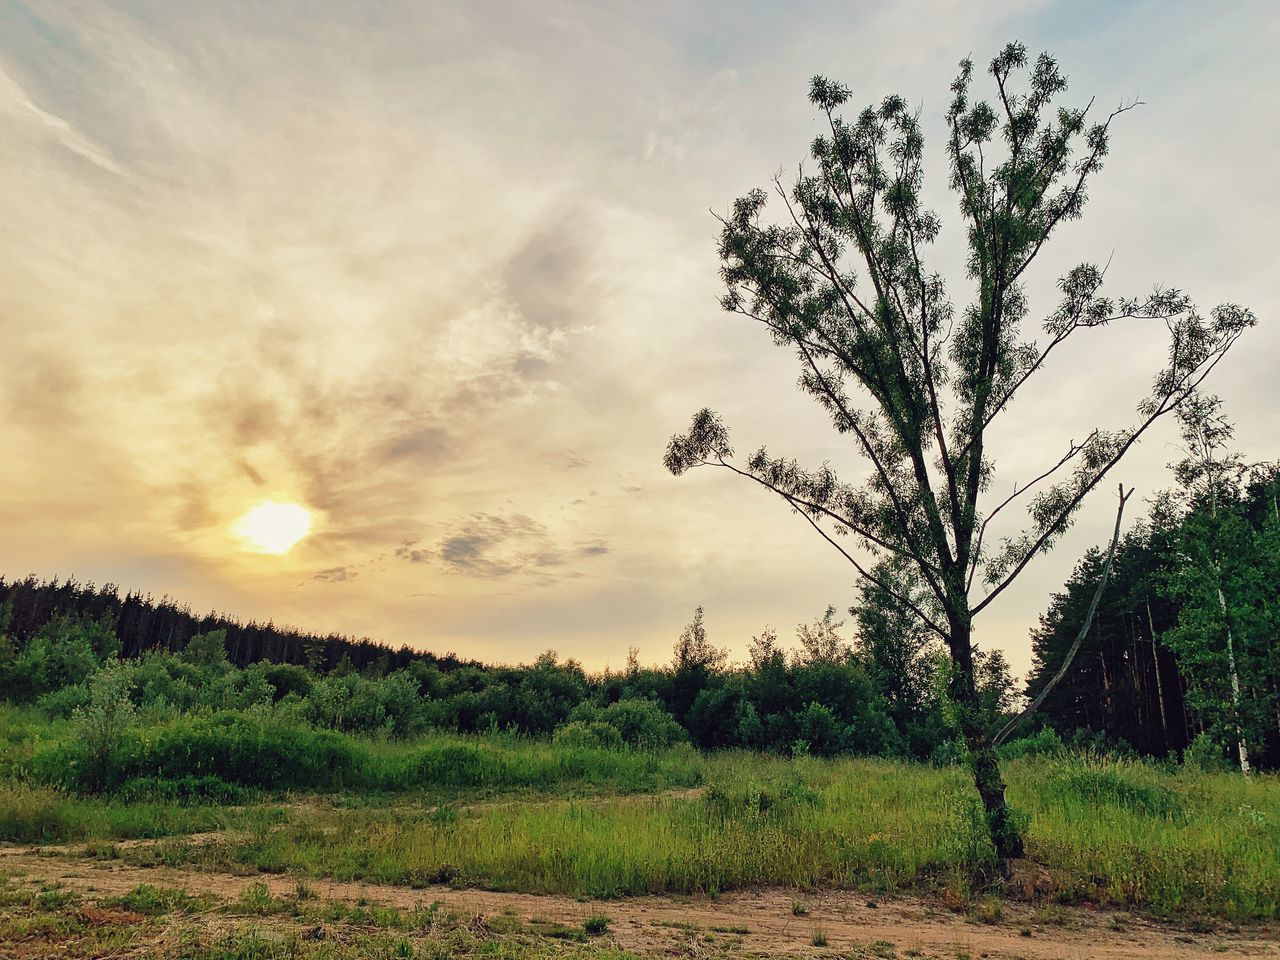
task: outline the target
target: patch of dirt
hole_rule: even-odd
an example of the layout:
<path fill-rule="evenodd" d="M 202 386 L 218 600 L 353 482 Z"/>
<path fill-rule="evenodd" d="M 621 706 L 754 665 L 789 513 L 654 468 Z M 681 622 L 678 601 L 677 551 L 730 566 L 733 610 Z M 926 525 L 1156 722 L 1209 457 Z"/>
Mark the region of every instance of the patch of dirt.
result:
<path fill-rule="evenodd" d="M 1010 897 L 1030 901 L 1048 898 L 1060 887 L 1049 870 L 1041 864 L 1029 859 L 1016 859 L 1008 862 L 1008 876 L 1005 882 L 1005 889 Z"/>
<path fill-rule="evenodd" d="M 1181 960 L 1213 956 L 1231 958 L 1280 958 L 1280 927 L 1218 927 L 1218 932 L 1192 934 L 1114 911 L 1055 907 L 1052 925 L 1038 923 L 1034 906 L 1006 901 L 998 922 L 979 925 L 924 899 L 903 897 L 869 899 L 850 890 L 803 894 L 781 889 L 735 892 L 715 899 L 652 897 L 583 902 L 564 897 L 430 887 L 421 889 L 378 884 L 316 880 L 281 874 L 250 876 L 165 867 L 143 868 L 114 861 L 42 856 L 39 849 L 0 846 L 0 866 L 19 883 L 61 883 L 64 888 L 102 898 L 121 895 L 144 883 L 180 888 L 193 895 L 210 894 L 231 900 L 252 884 L 264 883 L 274 896 L 291 897 L 302 879 L 319 897 L 352 903 L 363 902 L 409 909 L 437 901 L 457 915 L 480 917 L 513 914 L 528 922 L 548 922 L 576 926 L 595 913 L 611 918 L 609 933 L 603 940 L 640 953 L 669 953 L 673 947 L 694 946 L 705 935 L 740 937 L 739 953 L 825 956 L 891 943 L 899 956 L 953 958 L 960 954 L 997 960 Z M 827 947 L 814 948 L 815 930 L 825 935 Z M 793 903 L 799 899 L 807 910 L 802 916 L 793 914 Z M 872 949 L 888 955 L 886 946 Z"/>
<path fill-rule="evenodd" d="M 94 907 L 90 906 L 78 910 L 78 916 L 86 922 L 98 926 L 125 925 L 135 924 L 144 922 L 148 919 L 146 915 L 126 910 Z"/>
<path fill-rule="evenodd" d="M 4 858 L 16 855 L 42 854 L 48 856 L 78 857 L 87 856 L 97 856 L 102 851 L 110 849 L 118 850 L 145 849 L 167 842 L 180 841 L 192 847 L 207 846 L 236 835 L 229 831 L 210 831 L 206 832 L 170 837 L 129 839 L 97 842 L 90 844 L 81 843 L 67 844 L 45 844 L 29 847 L 0 845 L 0 866 L 10 861 Z"/>

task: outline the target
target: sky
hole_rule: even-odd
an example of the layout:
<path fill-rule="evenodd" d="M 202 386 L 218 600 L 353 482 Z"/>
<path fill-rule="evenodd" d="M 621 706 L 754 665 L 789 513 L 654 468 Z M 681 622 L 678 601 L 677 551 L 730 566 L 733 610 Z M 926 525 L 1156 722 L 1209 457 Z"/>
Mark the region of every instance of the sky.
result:
<path fill-rule="evenodd" d="M 970 54 L 981 67 L 1010 39 L 1054 53 L 1072 84 L 1064 103 L 1144 101 L 1119 120 L 1083 219 L 1062 229 L 1028 277 L 1032 316 L 1052 310 L 1054 281 L 1079 261 L 1111 262 L 1106 287 L 1116 296 L 1178 286 L 1206 307 L 1229 300 L 1250 306 L 1261 320 L 1212 378 L 1248 457 L 1276 459 L 1279 332 L 1274 276 L 1280 206 L 1280 113 L 1274 106 L 1280 19 L 1270 2 L 649 2 L 118 2 L 0 2 L 0 575 L 77 576 L 233 614 L 495 661 L 526 663 L 548 648 L 595 669 L 622 665 L 633 646 L 643 662 L 663 662 L 696 604 L 704 604 L 709 637 L 738 657 L 767 624 L 781 632 L 855 600 L 854 571 L 799 518 L 754 485 L 715 470 L 671 478 L 660 463 L 666 442 L 703 405 L 721 413 L 741 450 L 760 446 L 862 477 L 866 466 L 795 387 L 796 361 L 747 320 L 720 312 L 715 212 L 800 161 L 819 127 L 805 94 L 815 72 L 843 81 L 861 106 L 896 91 L 920 109 L 926 141 L 926 198 L 944 224 L 933 258 L 958 305 L 970 295 L 957 207 L 947 189 L 941 131 L 957 61 Z M 1096 426 L 1125 426 L 1164 354 L 1159 327 L 1109 328 L 1065 351 L 1004 419 L 995 440 L 996 495 L 1033 476 Z M 1017 673 L 1030 666 L 1029 631 L 1084 549 L 1108 537 L 1116 502 L 1110 481 L 1092 498 L 1059 548 L 1039 561 L 977 621 L 979 645 L 1003 649 Z M 282 555 L 247 550 L 239 518 L 263 501 L 301 505 L 313 519 L 309 533 Z M 1176 437 L 1171 425 L 1153 433 L 1114 474 L 1145 498 L 1170 485 Z"/>

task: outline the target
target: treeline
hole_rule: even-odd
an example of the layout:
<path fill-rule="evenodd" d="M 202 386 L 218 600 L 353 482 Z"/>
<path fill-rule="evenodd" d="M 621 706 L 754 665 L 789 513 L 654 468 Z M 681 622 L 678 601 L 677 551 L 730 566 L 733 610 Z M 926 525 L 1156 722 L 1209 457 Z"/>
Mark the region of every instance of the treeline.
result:
<path fill-rule="evenodd" d="M 201 615 L 167 597 L 158 599 L 132 591 L 122 595 L 117 585 L 82 584 L 73 579 L 44 581 L 30 575 L 24 579 L 9 581 L 0 576 L 0 632 L 20 644 L 26 643 L 53 622 L 65 619 L 106 623 L 120 642 L 119 656 L 130 659 L 152 651 L 180 652 L 197 635 L 220 631 L 225 637 L 229 663 L 241 667 L 260 662 L 305 665 L 324 673 L 344 662 L 356 669 L 400 670 L 416 660 L 432 663 L 447 671 L 465 663 L 451 653 L 441 656 L 403 646 L 397 649 L 367 638 L 355 639 L 334 634 L 321 636 L 270 623 L 244 622 L 216 611 Z"/>
<path fill-rule="evenodd" d="M 1280 766 L 1280 473 L 1273 464 L 1245 468 L 1234 458 L 1180 464 L 1181 488 L 1156 499 L 1149 517 L 1122 538 L 1095 618 L 1063 680 L 1050 693 L 1040 709 L 1044 720 L 1065 736 L 1086 731 L 1100 739 L 1126 743 L 1144 755 L 1161 756 L 1182 751 L 1198 739 L 1238 763 L 1241 740 L 1252 766 L 1273 769 Z M 1035 697 L 1058 670 L 1082 626 L 1102 573 L 1104 553 L 1092 549 L 1080 562 L 1062 592 L 1055 595 L 1033 636 L 1034 665 L 1026 693 Z"/>
<path fill-rule="evenodd" d="M 405 737 L 432 729 L 467 733 L 497 731 L 562 737 L 580 745 L 657 747 L 685 741 L 706 749 L 732 747 L 821 755 L 872 754 L 949 761 L 959 756 L 948 714 L 945 659 L 925 647 L 884 657 L 887 648 L 849 641 L 834 611 L 798 629 L 795 649 L 785 650 L 773 630 L 753 639 L 750 664 L 729 666 L 725 652 L 709 642 L 700 608 L 677 642 L 670 664 L 642 668 L 633 657 L 623 671 L 589 674 L 578 664 L 548 653 L 525 666 L 490 666 L 417 656 L 401 667 L 389 652 L 360 667 L 348 656 L 329 668 L 262 659 L 240 666 L 233 661 L 234 641 L 226 628 L 195 635 L 182 644 L 158 644 L 133 656 L 107 615 L 57 613 L 32 632 L 0 635 L 0 690 L 10 702 L 35 703 L 53 715 L 84 714 L 109 692 L 129 710 L 164 715 L 229 711 L 266 712 L 283 722 L 346 732 Z M 994 653 L 982 661 L 984 696 L 993 727 L 1011 704 L 1015 689 L 1003 659 Z"/>

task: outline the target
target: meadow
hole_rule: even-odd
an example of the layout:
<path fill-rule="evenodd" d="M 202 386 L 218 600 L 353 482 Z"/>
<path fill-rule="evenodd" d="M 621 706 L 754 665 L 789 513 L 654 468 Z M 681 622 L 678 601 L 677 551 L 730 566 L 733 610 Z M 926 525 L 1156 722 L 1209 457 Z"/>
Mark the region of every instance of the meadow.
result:
<path fill-rule="evenodd" d="M 866 758 L 783 757 L 739 751 L 700 753 L 687 745 L 654 750 L 594 747 L 502 734 L 483 736 L 434 733 L 400 741 L 283 728 L 242 715 L 175 718 L 136 729 L 94 773 L 110 785 L 87 790 L 77 727 L 29 708 L 3 707 L 0 798 L 0 839 L 9 843 L 65 845 L 124 862 L 417 886 L 437 885 L 608 899 L 643 894 L 706 894 L 764 887 L 855 889 L 869 893 L 911 892 L 966 903 L 1004 892 L 965 768 Z M 1013 746 L 1007 766 L 1010 798 L 1025 831 L 1029 857 L 1041 870 L 1033 896 L 1047 902 L 1104 904 L 1170 915 L 1261 921 L 1280 918 L 1280 780 L 1063 751 L 1041 754 L 1032 743 Z"/>

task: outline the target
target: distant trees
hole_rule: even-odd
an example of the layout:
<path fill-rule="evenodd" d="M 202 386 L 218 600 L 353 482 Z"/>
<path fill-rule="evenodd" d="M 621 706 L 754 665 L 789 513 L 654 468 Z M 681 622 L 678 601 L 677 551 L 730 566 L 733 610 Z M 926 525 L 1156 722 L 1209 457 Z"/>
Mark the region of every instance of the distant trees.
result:
<path fill-rule="evenodd" d="M 382 661 L 386 669 L 400 669 L 415 661 L 434 663 L 447 670 L 463 666 L 463 662 L 451 654 L 439 656 L 405 647 L 394 649 L 371 640 L 330 635 L 321 637 L 268 623 L 244 622 L 218 613 L 198 614 L 166 597 L 158 599 L 135 592 L 122 595 L 116 585 L 83 584 L 72 579 L 43 581 L 33 577 L 10 581 L 0 576 L 0 633 L 22 643 L 36 636 L 61 618 L 77 623 L 93 621 L 117 643 L 121 657 L 135 657 L 152 650 L 182 651 L 193 637 L 222 631 L 227 660 L 240 667 L 259 661 L 305 665 L 319 671 L 333 670 L 345 657 L 354 668 L 365 668 Z M 0 648 L 0 670 L 5 655 Z"/>
<path fill-rule="evenodd" d="M 869 646 L 849 638 L 833 609 L 797 628 L 792 641 L 766 630 L 749 664 L 732 664 L 709 635 L 700 610 L 676 641 L 670 664 L 643 668 L 633 657 L 624 671 L 590 675 L 578 664 L 547 653 L 525 666 L 463 666 L 447 670 L 422 658 L 393 670 L 379 657 L 358 670 L 346 657 L 327 671 L 260 661 L 239 668 L 226 656 L 227 638 L 222 629 L 194 636 L 175 654 L 158 648 L 118 661 L 120 641 L 108 622 L 60 615 L 24 641 L 0 633 L 0 700 L 31 704 L 53 715 L 80 718 L 90 739 L 107 744 L 112 726 L 124 727 L 130 717 L 244 713 L 282 725 L 404 739 L 431 728 L 466 733 L 502 732 L 536 736 L 554 735 L 562 742 L 580 746 L 657 749 L 688 741 L 703 749 L 735 748 L 828 756 L 843 754 L 899 756 L 950 763 L 956 756 L 943 716 L 949 709 L 936 658 L 916 666 L 923 673 L 916 699 L 901 723 L 888 707 L 897 682 Z M 1008 702 L 1013 685 L 996 663 L 987 700 L 993 710 Z M 86 769 L 85 776 L 94 781 L 107 773 Z"/>
<path fill-rule="evenodd" d="M 1112 579 L 1103 595 L 1099 613 L 1071 670 L 1042 706 L 1044 717 L 1061 735 L 1081 741 L 1082 732 L 1105 741 L 1121 742 L 1144 754 L 1159 756 L 1187 750 L 1198 737 L 1241 760 L 1241 748 L 1251 764 L 1273 769 L 1280 765 L 1280 536 L 1280 472 L 1274 464 L 1247 465 L 1226 448 L 1232 432 L 1215 397 L 1203 397 L 1180 413 L 1187 456 L 1175 467 L 1180 487 L 1155 499 L 1149 519 L 1135 527 L 1121 542 Z M 1034 696 L 1058 666 L 1098 581 L 1102 557 L 1097 550 L 1086 553 L 1062 592 L 1055 595 L 1033 636 L 1034 665 L 1026 691 Z"/>
<path fill-rule="evenodd" d="M 1108 152 L 1110 123 L 1126 106 L 1093 123 L 1090 108 L 1053 107 L 1068 83 L 1046 53 L 1030 65 L 1024 46 L 1009 44 L 990 64 L 994 102 L 971 99 L 973 64 L 962 61 L 947 115 L 950 186 L 957 195 L 968 241 L 969 303 L 957 308 L 925 256 L 940 229 L 939 217 L 921 206 L 923 140 L 917 115 L 896 95 L 848 120 L 841 116 L 850 90 L 822 77 L 813 79 L 809 97 L 827 125 L 811 146 L 812 166 L 787 187 L 775 179 L 779 217 L 766 220 L 767 191 L 757 190 L 737 200 L 723 223 L 720 242 L 725 308 L 763 326 L 800 363 L 800 388 L 818 403 L 866 466 L 865 482 L 843 481 L 827 463 L 814 470 L 761 448 L 740 463 L 721 420 L 710 409 L 696 413 L 687 432 L 670 440 L 664 463 L 675 475 L 703 465 L 728 470 L 776 494 L 834 547 L 853 568 L 942 642 L 950 661 L 950 695 L 998 856 L 1020 856 L 1021 840 L 1006 807 L 1003 781 L 979 693 L 973 619 L 1005 591 L 1035 556 L 1051 548 L 1085 498 L 1151 426 L 1187 400 L 1254 318 L 1248 310 L 1226 303 L 1205 315 L 1177 289 L 1115 299 L 1102 294 L 1104 270 L 1090 263 L 1073 267 L 1060 279 L 1061 302 L 1045 315 L 1040 339 L 1023 331 L 1029 311 L 1023 285 L 1029 270 L 1058 226 L 1081 215 L 1089 182 Z M 1015 397 L 1062 343 L 1082 331 L 1130 320 L 1155 320 L 1169 331 L 1169 357 L 1129 426 L 1097 428 L 1003 498 L 989 496 L 995 477 L 986 441 Z M 1027 528 L 994 544 L 989 524 L 1020 497 L 1028 503 Z M 974 596 L 979 579 L 987 592 Z"/>

